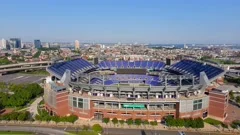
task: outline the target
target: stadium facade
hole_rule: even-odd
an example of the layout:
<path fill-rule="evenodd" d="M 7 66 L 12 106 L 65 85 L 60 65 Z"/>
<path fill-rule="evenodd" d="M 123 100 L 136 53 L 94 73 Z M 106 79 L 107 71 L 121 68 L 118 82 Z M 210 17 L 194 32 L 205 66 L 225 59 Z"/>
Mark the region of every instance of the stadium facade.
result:
<path fill-rule="evenodd" d="M 226 112 L 220 108 L 216 113 L 210 105 L 214 106 L 220 102 L 214 103 L 217 96 L 224 95 L 223 104 L 229 101 L 226 97 L 226 92 L 214 90 L 206 94 L 205 89 L 220 76 L 223 76 L 224 72 L 222 68 L 196 61 L 190 60 L 182 60 L 167 67 L 164 62 L 156 61 L 101 61 L 98 65 L 94 65 L 83 59 L 79 58 L 71 61 L 56 63 L 47 68 L 47 70 L 51 75 L 46 78 L 46 82 L 44 88 L 44 97 L 46 109 L 52 115 L 66 116 L 72 114 L 76 115 L 80 118 L 89 120 L 96 119 L 101 119 L 105 117 L 111 118 L 126 119 L 132 118 L 134 119 L 139 118 L 144 120 L 157 121 L 162 121 L 165 117 L 170 115 L 176 118 L 207 118 L 211 113 L 211 117 L 218 113 L 216 117 L 223 121 L 226 116 Z M 221 114 L 217 112 L 222 111 Z"/>

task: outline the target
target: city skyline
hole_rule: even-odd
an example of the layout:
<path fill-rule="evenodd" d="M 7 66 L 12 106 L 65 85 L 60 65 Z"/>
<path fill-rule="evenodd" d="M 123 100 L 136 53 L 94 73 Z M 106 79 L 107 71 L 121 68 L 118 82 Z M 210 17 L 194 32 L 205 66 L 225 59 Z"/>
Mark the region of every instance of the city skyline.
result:
<path fill-rule="evenodd" d="M 236 0 L 224 1 L 219 1 L 215 0 L 211 1 L 179 1 L 173 0 L 168 2 L 160 1 L 151 1 L 147 3 L 144 1 L 126 1 L 112 2 L 108 0 L 87 2 L 85 1 L 58 1 L 57 5 L 52 1 L 43 1 L 35 2 L 28 0 L 21 2 L 14 0 L 10 1 L 2 1 L 0 12 L 3 13 L 0 19 L 1 32 L 0 37 L 6 39 L 13 37 L 21 38 L 24 41 L 32 41 L 36 39 L 49 42 L 73 42 L 77 39 L 81 42 L 116 43 L 114 42 L 131 43 L 137 42 L 142 43 L 168 43 L 172 44 L 183 43 L 207 43 L 211 44 L 218 43 L 225 43 L 229 44 L 240 43 L 238 36 L 240 33 L 240 28 L 239 26 L 240 18 L 238 14 L 240 10 L 238 6 L 240 2 Z"/>

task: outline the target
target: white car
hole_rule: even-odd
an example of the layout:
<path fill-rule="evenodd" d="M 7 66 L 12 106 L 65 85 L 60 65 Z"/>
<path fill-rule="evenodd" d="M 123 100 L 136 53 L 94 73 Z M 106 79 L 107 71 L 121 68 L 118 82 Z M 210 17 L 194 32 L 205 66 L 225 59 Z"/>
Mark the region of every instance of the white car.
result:
<path fill-rule="evenodd" d="M 186 133 L 182 131 L 178 131 L 178 135 L 186 135 Z"/>

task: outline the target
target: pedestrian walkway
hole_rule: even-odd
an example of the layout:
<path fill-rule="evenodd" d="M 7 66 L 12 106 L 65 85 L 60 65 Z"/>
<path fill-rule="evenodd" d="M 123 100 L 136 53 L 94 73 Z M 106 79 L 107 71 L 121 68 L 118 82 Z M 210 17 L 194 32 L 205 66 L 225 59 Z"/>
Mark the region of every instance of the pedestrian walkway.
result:
<path fill-rule="evenodd" d="M 39 103 L 44 99 L 42 97 L 38 97 L 30 106 L 28 109 L 28 110 L 32 115 L 33 119 L 38 113 L 38 107 Z"/>

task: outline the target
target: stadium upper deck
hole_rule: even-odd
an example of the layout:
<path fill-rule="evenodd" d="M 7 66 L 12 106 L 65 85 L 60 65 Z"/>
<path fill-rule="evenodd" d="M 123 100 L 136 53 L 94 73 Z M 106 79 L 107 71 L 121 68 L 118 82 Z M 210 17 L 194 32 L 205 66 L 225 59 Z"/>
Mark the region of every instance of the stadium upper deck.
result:
<path fill-rule="evenodd" d="M 200 73 L 204 71 L 207 77 L 210 81 L 215 79 L 225 71 L 218 67 L 213 66 L 208 64 L 190 60 L 183 60 L 170 66 L 166 67 L 163 62 L 155 61 L 136 61 L 132 62 L 126 61 L 102 61 L 99 65 L 95 66 L 83 59 L 75 59 L 75 60 L 53 64 L 53 65 L 47 68 L 50 73 L 60 79 L 62 78 L 66 70 L 70 70 L 71 82 L 77 83 L 76 82 L 92 85 L 101 85 L 126 84 L 133 83 L 150 85 L 151 86 L 164 86 L 169 85 L 167 86 L 190 85 L 197 85 L 200 81 Z M 119 68 L 125 69 L 124 74 L 117 74 L 117 71 L 114 75 L 88 74 L 94 71 L 111 70 L 115 71 Z M 133 71 L 139 69 L 145 69 L 148 71 L 132 74 Z M 159 72 L 159 74 L 154 76 L 149 74 L 147 74 L 153 70 Z M 161 75 L 161 70 L 164 70 L 172 74 L 165 75 Z M 173 73 L 177 74 L 174 77 Z"/>

